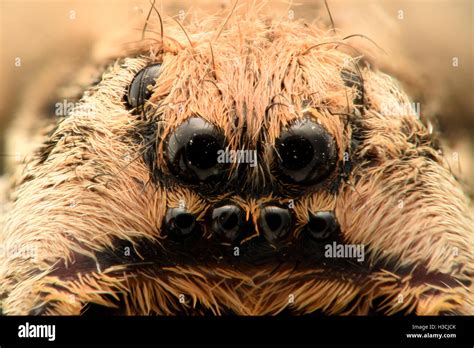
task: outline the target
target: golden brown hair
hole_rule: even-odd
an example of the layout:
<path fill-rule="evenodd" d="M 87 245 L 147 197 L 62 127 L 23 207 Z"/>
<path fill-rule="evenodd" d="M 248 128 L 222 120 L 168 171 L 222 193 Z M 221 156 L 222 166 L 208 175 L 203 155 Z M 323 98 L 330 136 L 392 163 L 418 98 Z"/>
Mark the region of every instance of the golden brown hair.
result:
<path fill-rule="evenodd" d="M 80 314 L 97 307 L 123 314 L 226 314 L 262 315 L 282 313 L 366 314 L 371 313 L 472 314 L 473 237 L 467 199 L 446 164 L 436 140 L 412 109 L 393 113 L 393 106 L 410 105 L 410 101 L 393 78 L 369 67 L 361 53 L 330 29 L 298 21 L 280 21 L 249 14 L 241 17 L 195 19 L 183 26 L 172 21 L 145 28 L 156 33 L 133 46 L 103 73 L 102 80 L 83 94 L 80 105 L 59 122 L 22 174 L 0 240 L 5 252 L 0 261 L 1 305 L 5 314 Z M 232 163 L 223 184 L 188 184 L 176 179 L 167 161 L 166 142 L 178 127 L 195 116 L 221 130 L 230 149 L 257 149 L 258 166 Z M 336 164 L 324 181 L 305 187 L 283 183 L 277 175 L 275 143 L 285 129 L 304 118 L 322 127 L 335 142 Z M 332 211 L 340 228 L 335 242 L 366 246 L 365 261 L 324 259 L 311 254 L 300 240 L 303 236 L 312 212 Z M 238 245 L 242 253 L 235 257 L 235 245 L 218 241 L 206 220 L 214 206 L 225 200 L 239 205 L 253 230 Z M 271 202 L 282 207 L 290 206 L 294 222 L 287 244 L 256 244 L 263 235 L 258 221 L 262 208 Z M 164 227 L 167 211 L 183 204 L 201 229 L 202 235 L 191 243 L 173 240 Z M 130 107 L 126 92 L 137 74 L 151 64 L 160 64 L 160 71 L 148 100 L 142 107 Z"/>

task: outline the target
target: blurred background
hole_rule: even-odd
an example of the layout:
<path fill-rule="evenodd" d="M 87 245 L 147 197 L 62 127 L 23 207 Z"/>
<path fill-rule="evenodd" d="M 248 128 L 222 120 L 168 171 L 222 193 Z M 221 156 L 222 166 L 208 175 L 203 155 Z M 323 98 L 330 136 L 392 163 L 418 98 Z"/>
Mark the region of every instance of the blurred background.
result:
<path fill-rule="evenodd" d="M 122 0 L 27 1 L 17 0 L 0 0 L 0 175 L 6 178 L 0 184 L 7 185 L 12 172 L 24 162 L 40 139 L 38 131 L 54 117 L 54 102 L 79 99 L 84 87 L 98 77 L 97 64 L 104 56 L 96 42 L 101 41 L 139 40 L 150 5 L 150 1 Z M 473 60 L 474 50 L 474 0 L 389 0 L 385 1 L 353 0 L 327 0 L 336 28 L 342 35 L 363 34 L 376 42 L 386 53 L 376 50 L 368 40 L 355 37 L 348 41 L 376 53 L 370 63 L 397 78 L 414 101 L 421 104 L 421 115 L 429 117 L 444 137 L 447 158 L 453 170 L 461 179 L 467 193 L 472 197 L 474 192 L 474 74 Z M 302 19 L 329 25 L 330 20 L 323 0 L 257 2 L 262 14 L 292 20 Z M 230 11 L 235 1 L 227 0 L 157 0 L 156 5 L 164 18 L 175 17 L 186 21 L 186 16 L 195 9 L 211 14 Z M 236 11 L 245 12 L 252 8 L 254 1 L 240 0 Z"/>

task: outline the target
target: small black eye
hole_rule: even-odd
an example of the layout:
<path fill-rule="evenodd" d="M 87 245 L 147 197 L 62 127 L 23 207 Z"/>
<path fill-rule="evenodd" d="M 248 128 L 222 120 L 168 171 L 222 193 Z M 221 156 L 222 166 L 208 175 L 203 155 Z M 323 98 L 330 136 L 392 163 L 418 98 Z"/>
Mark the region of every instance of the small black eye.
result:
<path fill-rule="evenodd" d="M 322 211 L 317 213 L 309 212 L 309 219 L 306 227 L 308 235 L 315 240 L 323 240 L 335 234 L 339 228 L 339 225 L 335 216 L 333 212 L 329 211 Z"/>
<path fill-rule="evenodd" d="M 279 165 L 279 169 L 278 176 L 286 182 L 307 185 L 313 184 L 321 181 L 327 177 L 335 166 L 337 155 L 336 145 L 331 135 L 320 125 L 308 119 L 304 119 L 297 122 L 287 129 L 283 130 L 280 136 L 275 142 L 277 154 L 276 155 Z"/>
<path fill-rule="evenodd" d="M 214 126 L 208 122 L 198 117 L 192 117 L 179 126 L 168 138 L 166 154 L 171 171 L 179 178 L 192 183 L 216 180 L 220 179 L 226 170 L 226 164 L 218 162 L 219 150 L 224 150 L 226 146 L 225 136 Z"/>
<path fill-rule="evenodd" d="M 161 66 L 161 64 L 154 64 L 144 68 L 138 72 L 134 78 L 129 86 L 127 94 L 127 101 L 130 107 L 135 108 L 142 106 L 149 97 L 151 96 L 152 92 L 151 88 L 155 85 L 156 79 L 159 75 Z"/>

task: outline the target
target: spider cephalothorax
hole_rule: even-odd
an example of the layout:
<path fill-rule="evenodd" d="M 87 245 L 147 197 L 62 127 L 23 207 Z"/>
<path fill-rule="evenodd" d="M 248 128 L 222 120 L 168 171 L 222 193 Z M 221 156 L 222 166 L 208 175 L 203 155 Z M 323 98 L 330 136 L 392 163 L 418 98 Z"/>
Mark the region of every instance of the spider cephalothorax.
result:
<path fill-rule="evenodd" d="M 411 103 L 391 77 L 365 67 L 338 36 L 304 23 L 235 18 L 217 30 L 214 19 L 187 25 L 185 31 L 167 25 L 161 39 L 143 41 L 128 57 L 121 58 L 103 74 L 103 80 L 83 95 L 82 104 L 61 121 L 26 170 L 16 192 L 1 241 L 6 250 L 34 250 L 31 254 L 7 252 L 0 262 L 0 275 L 3 311 L 8 314 L 75 314 L 108 311 L 119 314 L 276 314 L 281 312 L 339 314 L 397 313 L 436 314 L 473 313 L 470 290 L 474 268 L 472 225 L 465 196 L 444 162 L 440 148 L 418 117 L 404 107 Z"/>

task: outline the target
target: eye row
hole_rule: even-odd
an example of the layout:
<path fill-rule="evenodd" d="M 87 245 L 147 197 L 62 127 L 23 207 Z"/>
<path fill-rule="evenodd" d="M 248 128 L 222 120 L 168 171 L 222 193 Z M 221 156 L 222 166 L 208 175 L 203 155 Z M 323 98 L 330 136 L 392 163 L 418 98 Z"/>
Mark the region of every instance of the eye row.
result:
<path fill-rule="evenodd" d="M 317 183 L 325 179 L 334 169 L 337 159 L 337 151 L 335 142 L 333 138 L 324 127 L 307 118 L 298 120 L 288 127 L 281 130 L 280 136 L 275 141 L 275 157 L 278 169 L 275 173 L 280 180 L 291 184 L 310 185 Z M 228 145 L 223 131 L 199 117 L 191 117 L 176 128 L 167 138 L 165 151 L 169 169 L 176 177 L 189 183 L 214 182 L 222 181 L 228 172 L 229 164 L 218 160 L 219 154 L 226 150 Z M 127 102 L 131 108 L 139 109 L 151 95 L 151 89 L 154 85 L 159 74 L 161 65 L 155 64 L 146 67 L 137 73 L 129 87 L 127 95 Z"/>
<path fill-rule="evenodd" d="M 276 176 L 281 180 L 288 183 L 306 185 L 314 184 L 323 180 L 330 174 L 336 163 L 337 153 L 335 144 L 333 139 L 322 126 L 308 119 L 302 119 L 295 123 L 287 129 L 283 130 L 280 136 L 275 142 L 275 158 L 277 165 Z M 223 179 L 229 168 L 229 163 L 223 163 L 219 161 L 219 154 L 226 150 L 228 145 L 223 132 L 213 125 L 199 117 L 193 117 L 186 120 L 169 135 L 165 144 L 167 161 L 170 169 L 176 177 L 191 183 L 208 182 L 215 182 Z"/>
<path fill-rule="evenodd" d="M 251 220 L 247 220 L 244 210 L 240 206 L 227 201 L 225 204 L 219 204 L 213 207 L 201 225 L 207 225 L 210 230 L 215 237 L 223 242 L 238 243 L 250 236 L 247 233 L 254 230 Z M 261 208 L 256 222 L 264 239 L 271 243 L 279 243 L 287 241 L 291 236 L 291 232 L 294 226 L 294 218 L 289 209 L 276 205 L 270 204 Z M 184 208 L 168 208 L 164 222 L 165 230 L 171 238 L 178 240 L 184 240 L 200 234 L 199 222 L 197 220 L 195 215 L 189 212 Z M 320 211 L 315 213 L 310 212 L 303 229 L 305 235 L 316 241 L 322 241 L 334 236 L 339 229 L 339 225 L 333 211 Z"/>

